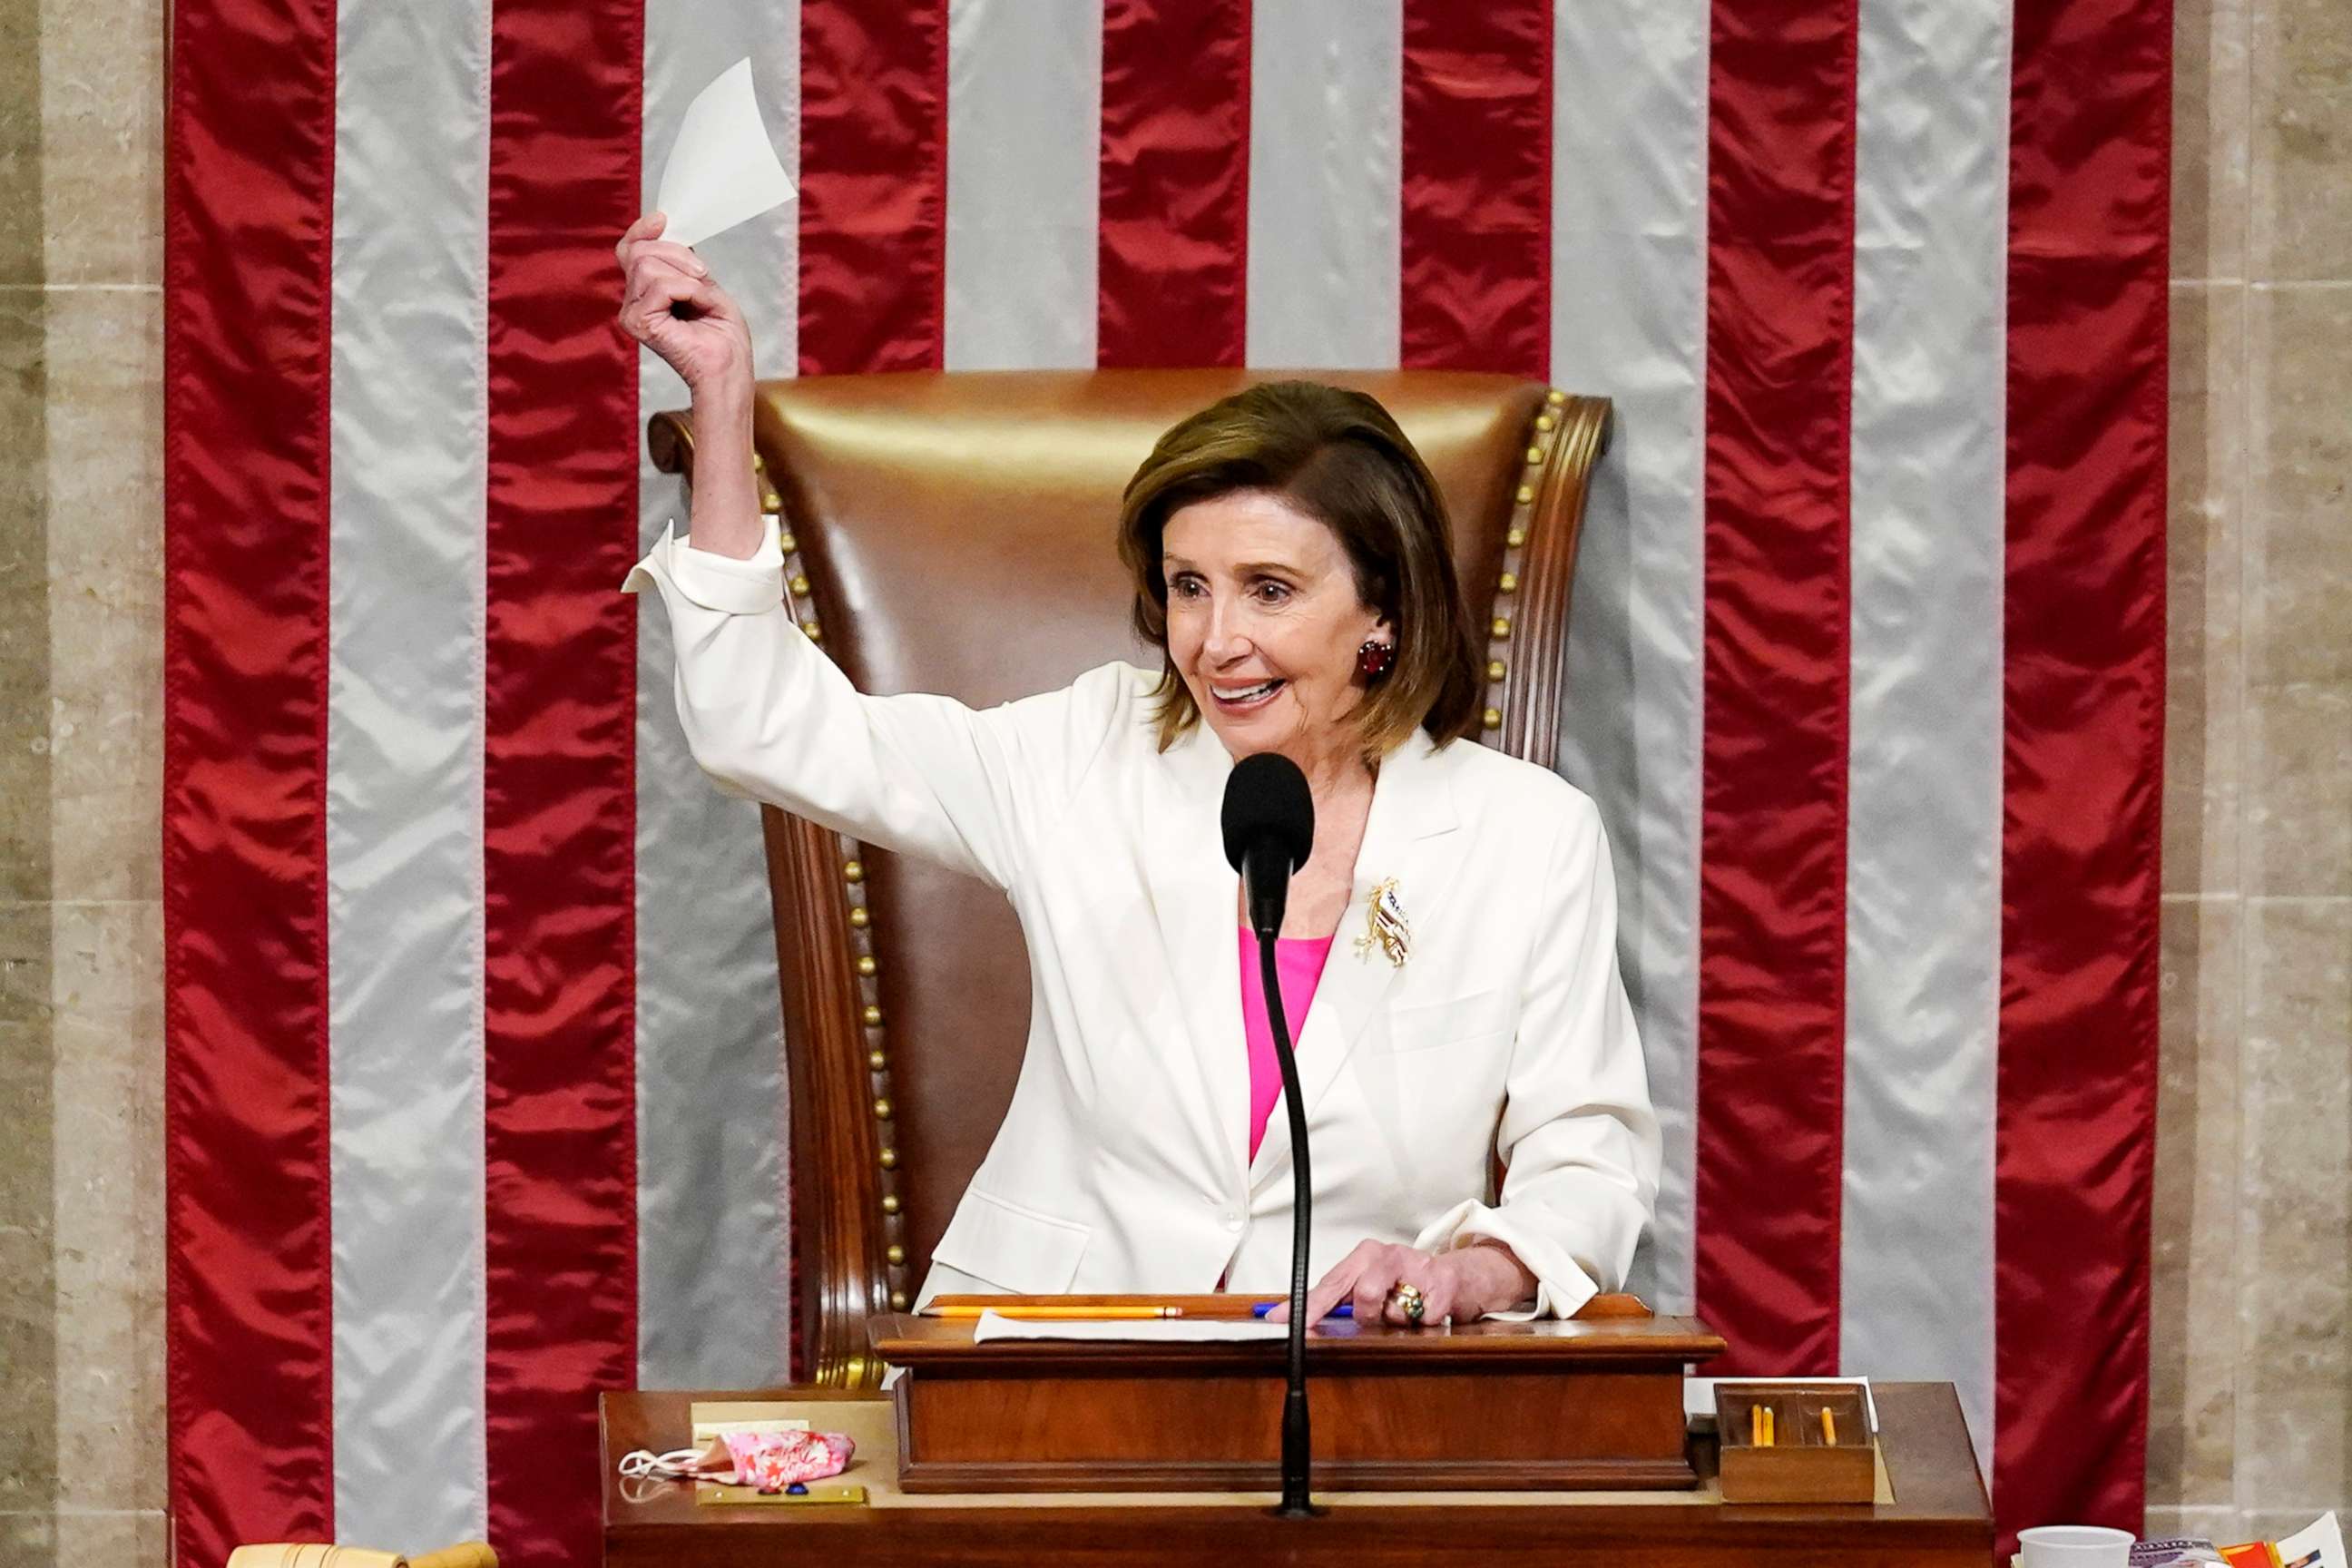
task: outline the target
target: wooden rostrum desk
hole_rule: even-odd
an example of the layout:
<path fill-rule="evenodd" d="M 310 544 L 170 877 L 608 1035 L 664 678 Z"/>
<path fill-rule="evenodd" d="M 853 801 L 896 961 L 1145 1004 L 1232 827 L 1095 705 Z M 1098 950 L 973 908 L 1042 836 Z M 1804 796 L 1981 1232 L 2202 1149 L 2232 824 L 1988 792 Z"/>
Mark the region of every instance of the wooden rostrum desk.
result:
<path fill-rule="evenodd" d="M 1376 1324 L 1312 1358 L 1316 1500 L 1328 1510 L 1310 1521 L 1273 1519 L 1281 1342 L 1181 1347 L 1189 1364 L 1155 1373 L 1135 1347 L 1021 1341 L 971 1347 L 969 1322 L 877 1318 L 874 1343 L 945 1390 L 958 1357 L 966 1385 L 942 1406 L 862 1391 L 783 1389 L 759 1394 L 623 1392 L 602 1396 L 604 1562 L 635 1567 L 946 1563 L 1419 1564 L 1471 1552 L 1538 1551 L 1560 1563 L 1990 1564 L 1993 1525 L 1958 1405 L 1948 1384 L 1876 1384 L 1881 1472 L 1874 1503 L 1731 1505 L 1715 1492 L 1712 1437 L 1681 1438 L 1678 1363 L 1674 1378 L 1679 1476 L 1656 1462 L 1654 1405 L 1623 1372 L 1586 1366 L 1550 1382 L 1615 1377 L 1622 1386 L 1545 1393 L 1524 1349 L 1474 1343 L 1524 1335 L 1559 1338 L 1563 1325 L 1476 1325 L 1375 1351 Z M 688 1440 L 693 1404 L 747 1399 L 855 1437 L 858 1454 L 845 1480 L 867 1489 L 865 1505 L 713 1504 L 689 1484 L 622 1480 L 613 1467 L 631 1448 L 669 1449 Z M 1617 1406 L 1629 1424 L 1582 1447 L 1557 1442 L 1559 1418 Z M 1245 1464 L 1171 1470 L 1169 1454 L 1245 1449 Z M 1664 1318 L 1646 1326 L 1652 1349 L 1663 1352 L 1699 1325 Z M 900 1468 L 902 1430 L 950 1464 Z M 1119 1485 L 1072 1491 L 1109 1456 Z M 1392 1384 L 1349 1387 L 1348 1358 Z M 1621 1329 L 1614 1350 L 1620 1368 L 1644 1361 Z M 959 1469 L 987 1490 L 930 1490 Z M 1492 1394 L 1477 1428 L 1467 1426 L 1479 1392 Z M 1427 1406 L 1435 1419 L 1401 1419 L 1406 1403 Z M 1467 1376 L 1484 1390 L 1445 1387 Z"/>

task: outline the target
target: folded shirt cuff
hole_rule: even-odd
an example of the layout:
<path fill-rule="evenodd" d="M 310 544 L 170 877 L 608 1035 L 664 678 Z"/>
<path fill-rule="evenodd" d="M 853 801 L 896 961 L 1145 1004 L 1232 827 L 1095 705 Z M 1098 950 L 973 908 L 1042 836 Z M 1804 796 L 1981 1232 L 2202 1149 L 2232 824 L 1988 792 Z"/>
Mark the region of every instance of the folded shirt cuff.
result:
<path fill-rule="evenodd" d="M 666 583 L 682 597 L 702 607 L 729 614 L 757 615 L 777 608 L 782 601 L 782 559 L 778 519 L 768 515 L 762 519 L 762 540 L 751 558 L 738 558 L 699 550 L 676 536 L 674 523 L 666 527 L 663 535 L 625 579 L 621 591 L 634 594 Z"/>

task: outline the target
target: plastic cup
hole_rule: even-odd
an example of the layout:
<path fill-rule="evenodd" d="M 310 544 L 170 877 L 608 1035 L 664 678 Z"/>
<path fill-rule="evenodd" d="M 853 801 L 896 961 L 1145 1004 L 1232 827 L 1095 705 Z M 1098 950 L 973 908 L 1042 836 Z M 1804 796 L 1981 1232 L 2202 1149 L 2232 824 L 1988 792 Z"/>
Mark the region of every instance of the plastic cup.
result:
<path fill-rule="evenodd" d="M 2129 1552 L 2137 1538 L 2129 1531 L 2105 1527 L 2080 1525 L 2048 1525 L 2024 1530 L 2019 1536 L 2021 1568 L 2127 1568 Z"/>

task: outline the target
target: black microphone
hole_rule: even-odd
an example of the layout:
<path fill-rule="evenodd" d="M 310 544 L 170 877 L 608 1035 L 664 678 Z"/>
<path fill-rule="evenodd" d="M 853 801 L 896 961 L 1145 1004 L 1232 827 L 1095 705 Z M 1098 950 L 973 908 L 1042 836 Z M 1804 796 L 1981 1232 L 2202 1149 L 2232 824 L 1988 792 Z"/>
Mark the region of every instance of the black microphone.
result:
<path fill-rule="evenodd" d="M 1228 861 L 1244 879 L 1250 923 L 1262 941 L 1277 936 L 1286 906 L 1288 877 L 1309 858 L 1314 836 L 1314 811 L 1311 795 L 1301 769 L 1279 753 L 1265 752 L 1244 758 L 1229 774 L 1222 811 L 1223 843 Z"/>
<path fill-rule="evenodd" d="M 1226 858 L 1243 877 L 1251 926 L 1258 940 L 1263 987 L 1284 1090 L 1294 1168 L 1294 1235 L 1287 1348 L 1287 1385 L 1283 1411 L 1280 1518 L 1313 1517 L 1308 1487 L 1310 1444 L 1306 1386 L 1306 1301 L 1308 1287 L 1311 1185 L 1307 1130 L 1301 1090 L 1281 994 L 1276 943 L 1282 922 L 1289 877 L 1309 858 L 1314 837 L 1314 804 L 1303 773 L 1287 758 L 1271 752 L 1248 756 L 1236 764 L 1228 779 L 1221 815 Z"/>

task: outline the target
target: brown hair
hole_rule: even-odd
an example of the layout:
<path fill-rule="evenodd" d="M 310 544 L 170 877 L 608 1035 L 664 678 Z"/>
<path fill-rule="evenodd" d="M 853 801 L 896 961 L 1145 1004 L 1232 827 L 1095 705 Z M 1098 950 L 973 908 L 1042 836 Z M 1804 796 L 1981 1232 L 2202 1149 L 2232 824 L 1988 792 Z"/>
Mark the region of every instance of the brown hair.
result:
<path fill-rule="evenodd" d="M 1124 491 L 1118 531 L 1118 550 L 1135 582 L 1134 626 L 1163 656 L 1158 718 L 1162 750 L 1199 721 L 1198 708 L 1167 653 L 1167 586 L 1161 564 L 1165 522 L 1182 507 L 1229 492 L 1257 489 L 1276 494 L 1331 529 L 1350 562 L 1359 599 L 1389 620 L 1396 635 L 1395 662 L 1356 710 L 1368 760 L 1375 761 L 1421 726 L 1441 745 L 1469 732 L 1479 716 L 1480 655 L 1463 602 L 1453 558 L 1450 525 L 1439 489 L 1419 455 L 1388 412 L 1368 395 L 1316 383 L 1291 381 L 1255 384 L 1184 419 L 1162 436 Z"/>

